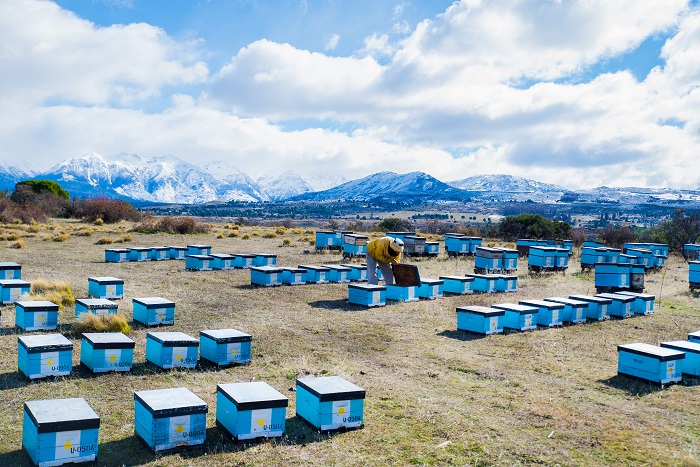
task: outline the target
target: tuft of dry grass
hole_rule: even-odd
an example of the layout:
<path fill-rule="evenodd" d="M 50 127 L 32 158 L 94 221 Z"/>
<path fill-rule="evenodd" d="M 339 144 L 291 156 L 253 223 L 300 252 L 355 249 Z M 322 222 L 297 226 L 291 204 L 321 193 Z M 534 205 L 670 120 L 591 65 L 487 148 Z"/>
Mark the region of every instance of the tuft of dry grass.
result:
<path fill-rule="evenodd" d="M 228 235 L 228 237 L 235 238 L 239 237 L 240 235 L 239 231 L 235 230 L 232 230 Z"/>
<path fill-rule="evenodd" d="M 49 282 L 41 278 L 31 281 L 30 295 L 32 300 L 45 300 L 58 304 L 60 309 L 64 309 L 66 307 L 75 305 L 75 298 L 71 288 L 67 282 L 59 280 L 60 281 Z"/>
<path fill-rule="evenodd" d="M 5 236 L 5 240 L 10 241 L 15 241 L 20 239 L 20 237 L 17 233 L 13 232 Z"/>
<path fill-rule="evenodd" d="M 287 229 L 283 226 L 278 226 L 275 231 L 276 234 L 279 235 L 283 235 L 286 233 Z"/>
<path fill-rule="evenodd" d="M 285 247 L 291 246 L 292 242 L 293 241 L 289 238 L 284 238 L 280 246 Z"/>
<path fill-rule="evenodd" d="M 124 235 L 113 241 L 116 243 L 124 243 L 131 242 L 132 240 L 132 236 L 128 234 Z"/>
<path fill-rule="evenodd" d="M 23 240 L 19 240 L 14 243 L 10 245 L 10 248 L 17 249 L 22 249 L 26 247 L 26 243 Z"/>
<path fill-rule="evenodd" d="M 54 242 L 62 242 L 66 241 L 70 239 L 70 235 L 69 235 L 65 233 L 61 233 L 52 237 L 51 240 Z"/>
<path fill-rule="evenodd" d="M 99 245 L 106 245 L 111 244 L 115 241 L 111 238 L 107 237 L 101 237 L 101 238 L 97 240 L 96 244 Z"/>
<path fill-rule="evenodd" d="M 131 333 L 131 328 L 127 321 L 126 317 L 122 314 L 111 314 L 107 316 L 98 316 L 92 313 L 83 313 L 73 324 L 73 332 L 78 335 L 91 332 L 120 332 L 126 334 Z"/>
<path fill-rule="evenodd" d="M 74 235 L 79 236 L 88 237 L 93 235 L 93 229 L 86 227 L 84 228 L 78 229 L 74 234 Z"/>
<path fill-rule="evenodd" d="M 262 236 L 262 238 L 269 239 L 278 237 L 278 234 L 273 232 L 265 232 Z"/>
<path fill-rule="evenodd" d="M 93 221 L 93 225 L 98 226 L 102 226 L 104 225 L 104 221 L 102 218 L 98 217 Z"/>
<path fill-rule="evenodd" d="M 225 237 L 226 236 L 222 233 L 218 233 L 216 236 L 217 239 L 224 239 Z"/>
<path fill-rule="evenodd" d="M 242 240 L 249 240 L 251 237 L 251 235 L 247 233 L 245 235 L 244 233 L 241 237 Z"/>

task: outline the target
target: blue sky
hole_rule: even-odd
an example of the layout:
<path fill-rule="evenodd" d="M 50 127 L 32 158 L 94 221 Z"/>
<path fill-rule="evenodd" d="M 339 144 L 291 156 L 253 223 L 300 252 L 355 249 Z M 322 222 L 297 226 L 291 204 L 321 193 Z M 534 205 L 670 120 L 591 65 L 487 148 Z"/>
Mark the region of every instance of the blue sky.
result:
<path fill-rule="evenodd" d="M 285 0 L 279 1 L 227 0 L 5 0 L 0 3 L 0 69 L 11 71 L 0 75 L 0 162 L 27 169 L 44 170 L 64 159 L 94 152 L 107 156 L 124 152 L 150 156 L 169 154 L 201 167 L 218 167 L 221 175 L 240 169 L 252 176 L 291 170 L 303 175 L 334 174 L 355 178 L 384 170 L 399 172 L 424 171 L 446 182 L 485 173 L 507 173 L 578 189 L 600 185 L 698 188 L 700 169 L 700 9 L 696 0 L 468 0 L 456 1 Z"/>

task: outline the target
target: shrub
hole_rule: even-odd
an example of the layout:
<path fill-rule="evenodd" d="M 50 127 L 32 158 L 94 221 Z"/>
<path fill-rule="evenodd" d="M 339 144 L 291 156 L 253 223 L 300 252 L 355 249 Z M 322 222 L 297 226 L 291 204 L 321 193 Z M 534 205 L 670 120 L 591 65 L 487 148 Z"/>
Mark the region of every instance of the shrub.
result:
<path fill-rule="evenodd" d="M 16 249 L 20 249 L 25 248 L 26 245 L 24 241 L 20 240 L 17 241 L 11 245 L 10 244 L 10 248 Z"/>
<path fill-rule="evenodd" d="M 77 236 L 82 236 L 87 237 L 92 236 L 93 232 L 90 228 L 82 228 L 75 232 L 76 237 Z"/>
<path fill-rule="evenodd" d="M 262 236 L 262 238 L 274 238 L 278 237 L 278 234 L 273 232 L 265 232 Z"/>
<path fill-rule="evenodd" d="M 287 229 L 283 226 L 280 226 L 276 228 L 275 233 L 278 235 L 284 235 Z"/>
<path fill-rule="evenodd" d="M 167 216 L 157 220 L 151 217 L 144 220 L 138 225 L 134 227 L 134 231 L 145 233 L 151 233 L 162 232 L 174 234 L 192 234 L 209 233 L 211 230 L 211 226 L 205 223 L 199 223 L 193 217 L 187 216 Z"/>
<path fill-rule="evenodd" d="M 291 240 L 290 238 L 284 238 L 282 241 L 282 245 L 280 246 L 290 246 L 292 241 Z"/>
<path fill-rule="evenodd" d="M 97 226 L 101 226 L 104 225 L 104 221 L 100 216 L 93 221 L 93 224 Z"/>
<path fill-rule="evenodd" d="M 231 231 L 228 235 L 228 237 L 239 237 L 240 235 L 240 233 L 239 232 L 234 230 L 235 231 Z"/>
<path fill-rule="evenodd" d="M 128 202 L 123 200 L 112 199 L 103 196 L 101 197 L 75 200 L 72 207 L 74 216 L 83 220 L 101 225 L 97 223 L 97 219 L 101 219 L 103 223 L 114 223 L 123 220 L 139 221 L 142 217 L 141 213 L 137 211 L 135 207 Z"/>
<path fill-rule="evenodd" d="M 248 240 L 252 237 L 247 233 L 243 235 L 242 234 L 241 239 L 246 240 Z"/>
<path fill-rule="evenodd" d="M 215 237 L 218 239 L 224 239 L 225 237 L 226 236 L 222 233 L 220 233 Z"/>
<path fill-rule="evenodd" d="M 73 326 L 74 333 L 78 335 L 89 332 L 120 332 L 126 334 L 131 333 L 131 328 L 128 323 L 126 317 L 122 314 L 113 314 L 106 316 L 98 316 L 92 313 L 83 313 L 76 321 Z"/>
<path fill-rule="evenodd" d="M 70 236 L 64 233 L 60 233 L 62 234 L 55 235 L 52 239 L 52 241 L 57 242 L 63 242 L 69 239 L 71 237 Z"/>
<path fill-rule="evenodd" d="M 21 239 L 20 238 L 18 234 L 13 232 L 5 236 L 5 239 L 9 241 L 13 241 Z"/>
<path fill-rule="evenodd" d="M 41 278 L 31 282 L 30 294 L 33 300 L 47 300 L 59 305 L 59 309 L 63 309 L 67 306 L 71 306 L 75 304 L 75 297 L 68 283 L 64 281 L 47 282 L 47 281 Z"/>
<path fill-rule="evenodd" d="M 376 230 L 384 232 L 401 231 L 412 231 L 413 229 L 411 222 L 406 219 L 396 218 L 387 218 L 378 223 Z"/>
<path fill-rule="evenodd" d="M 261 235 L 259 231 L 255 230 L 253 231 L 252 231 L 250 235 L 252 236 L 256 236 L 256 237 Z"/>
<path fill-rule="evenodd" d="M 111 244 L 115 241 L 111 238 L 107 237 L 102 237 L 95 243 L 98 245 L 104 245 Z"/>
<path fill-rule="evenodd" d="M 131 235 L 127 235 L 124 235 L 115 240 L 115 243 L 125 243 L 133 241 Z"/>

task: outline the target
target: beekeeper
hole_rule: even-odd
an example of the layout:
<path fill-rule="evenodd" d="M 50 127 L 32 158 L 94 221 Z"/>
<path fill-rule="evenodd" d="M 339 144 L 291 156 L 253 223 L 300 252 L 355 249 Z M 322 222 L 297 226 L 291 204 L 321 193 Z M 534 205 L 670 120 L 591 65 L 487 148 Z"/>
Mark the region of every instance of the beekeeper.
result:
<path fill-rule="evenodd" d="M 372 240 L 367 243 L 367 248 L 366 259 L 368 275 L 368 284 L 378 284 L 378 278 L 376 270 L 378 265 L 381 271 L 386 284 L 391 286 L 394 282 L 394 278 L 391 265 L 400 263 L 401 258 L 401 254 L 404 248 L 404 242 L 400 239 L 387 236 Z"/>

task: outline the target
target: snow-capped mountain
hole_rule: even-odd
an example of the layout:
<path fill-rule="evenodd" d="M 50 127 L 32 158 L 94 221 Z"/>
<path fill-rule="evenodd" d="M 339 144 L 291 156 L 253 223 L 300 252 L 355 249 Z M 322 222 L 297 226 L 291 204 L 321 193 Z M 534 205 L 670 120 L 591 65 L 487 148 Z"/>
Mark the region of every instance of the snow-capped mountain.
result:
<path fill-rule="evenodd" d="M 515 176 L 500 174 L 482 175 L 474 176 L 459 180 L 448 182 L 449 186 L 469 191 L 494 191 L 509 192 L 513 193 L 518 192 L 564 192 L 566 189 L 554 184 L 547 184 Z"/>
<path fill-rule="evenodd" d="M 348 180 L 342 176 L 329 176 L 315 175 L 304 178 L 298 174 L 290 171 L 287 171 L 279 175 L 269 172 L 258 178 L 257 182 L 261 188 L 269 197 L 273 201 L 283 200 L 307 193 L 324 190 L 342 184 Z"/>
<path fill-rule="evenodd" d="M 6 190 L 13 191 L 16 184 L 20 181 L 30 178 L 34 175 L 17 168 L 8 166 L 4 164 L 0 164 L 0 190 Z"/>

